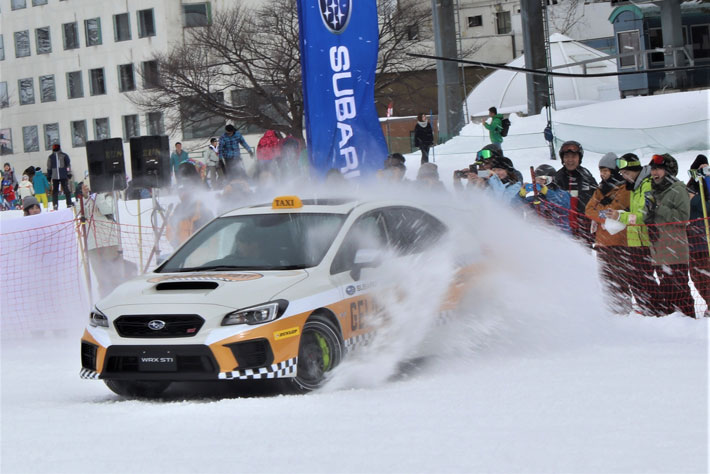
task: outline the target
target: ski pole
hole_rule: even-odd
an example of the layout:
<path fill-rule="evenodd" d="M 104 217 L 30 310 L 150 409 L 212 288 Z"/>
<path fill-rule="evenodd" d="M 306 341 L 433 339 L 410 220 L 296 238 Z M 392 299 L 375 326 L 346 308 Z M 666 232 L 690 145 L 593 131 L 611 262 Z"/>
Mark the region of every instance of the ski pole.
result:
<path fill-rule="evenodd" d="M 699 185 L 701 200 L 702 207 L 704 220 L 704 224 L 706 235 L 706 242 L 708 247 L 708 251 L 710 255 L 710 224 L 708 221 L 708 216 L 707 209 L 704 192 L 703 179 L 700 175 L 696 175 L 696 180 L 698 181 Z"/>
<path fill-rule="evenodd" d="M 432 162 L 436 163 L 435 154 L 435 150 L 434 150 L 436 143 L 432 143 L 431 151 L 432 157 Z M 430 109 L 430 113 L 429 122 L 432 126 L 432 135 L 433 133 L 433 109 Z M 438 122 L 437 124 L 437 129 L 438 127 Z"/>

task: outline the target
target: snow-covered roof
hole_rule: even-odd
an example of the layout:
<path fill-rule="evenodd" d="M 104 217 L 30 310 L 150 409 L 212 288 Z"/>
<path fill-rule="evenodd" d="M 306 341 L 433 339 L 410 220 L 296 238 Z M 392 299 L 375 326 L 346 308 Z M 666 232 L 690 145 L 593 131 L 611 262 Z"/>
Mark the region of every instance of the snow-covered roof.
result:
<path fill-rule="evenodd" d="M 469 95 L 467 99 L 469 116 L 484 116 L 488 114 L 488 107 L 495 106 L 499 113 L 527 112 L 527 95 L 526 74 L 520 72 L 497 70 L 484 79 Z M 598 78 L 563 78 L 557 77 L 553 79 L 557 110 L 604 101 L 620 99 L 617 76 Z M 575 41 L 561 34 L 552 34 L 550 38 L 551 63 L 553 67 L 608 56 L 602 52 Z M 614 58 L 587 64 L 587 74 L 597 73 L 616 72 L 617 68 Z M 554 72 L 583 73 L 583 66 L 557 68 Z M 510 66 L 525 67 L 524 55 L 507 64 Z"/>

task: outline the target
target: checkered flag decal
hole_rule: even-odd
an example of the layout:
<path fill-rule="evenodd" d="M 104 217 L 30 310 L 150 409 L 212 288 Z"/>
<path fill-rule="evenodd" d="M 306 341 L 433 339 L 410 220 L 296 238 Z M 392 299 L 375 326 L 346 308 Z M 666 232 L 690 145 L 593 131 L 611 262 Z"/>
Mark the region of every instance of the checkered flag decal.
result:
<path fill-rule="evenodd" d="M 289 377 L 294 377 L 296 374 L 297 358 L 292 358 L 267 367 L 252 369 L 247 369 L 221 373 L 219 375 L 219 379 L 237 379 L 241 380 L 262 379 L 269 379 Z"/>
<path fill-rule="evenodd" d="M 99 378 L 99 374 L 95 371 L 87 369 L 82 368 L 80 372 L 80 377 L 83 379 L 97 379 Z"/>

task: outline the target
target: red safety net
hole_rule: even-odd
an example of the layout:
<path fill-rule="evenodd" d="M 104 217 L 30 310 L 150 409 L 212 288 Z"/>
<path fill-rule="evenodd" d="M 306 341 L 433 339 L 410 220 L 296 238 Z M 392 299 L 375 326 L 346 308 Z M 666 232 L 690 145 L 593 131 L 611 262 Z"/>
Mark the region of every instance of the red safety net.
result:
<path fill-rule="evenodd" d="M 2 336 L 11 338 L 66 329 L 70 327 L 67 323 L 78 314 L 85 319 L 88 306 L 86 294 L 83 290 L 85 281 L 77 241 L 76 222 L 71 220 L 56 224 L 0 234 L 0 260 L 2 264 L 3 281 L 0 287 Z"/>
<path fill-rule="evenodd" d="M 693 317 L 701 317 L 708 314 L 710 299 L 710 253 L 708 245 L 707 219 L 659 224 L 622 226 L 618 221 L 610 222 L 605 219 L 593 219 L 585 215 L 559 206 L 543 199 L 531 204 L 536 214 L 565 233 L 594 250 L 599 266 L 599 270 L 610 310 L 619 314 L 627 314 L 632 311 L 649 316 L 662 316 L 676 312 Z M 629 233 L 639 237 L 637 241 L 632 237 L 627 237 Z M 606 230 L 607 225 L 611 233 Z"/>

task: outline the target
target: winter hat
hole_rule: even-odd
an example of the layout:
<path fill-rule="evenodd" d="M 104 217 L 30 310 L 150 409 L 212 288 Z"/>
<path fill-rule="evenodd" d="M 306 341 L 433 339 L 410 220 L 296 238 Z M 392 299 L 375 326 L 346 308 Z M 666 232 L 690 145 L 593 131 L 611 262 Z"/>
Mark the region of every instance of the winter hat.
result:
<path fill-rule="evenodd" d="M 33 206 L 35 205 L 39 206 L 39 202 L 36 197 L 32 196 L 26 196 L 22 201 L 23 210 L 24 209 L 28 209 Z"/>
<path fill-rule="evenodd" d="M 643 169 L 641 162 L 637 155 L 630 153 L 626 153 L 617 159 L 617 166 L 619 170 L 640 171 Z"/>
<path fill-rule="evenodd" d="M 398 161 L 402 163 L 405 163 L 405 157 L 400 153 L 392 153 L 388 158 L 388 160 Z"/>
<path fill-rule="evenodd" d="M 618 157 L 614 152 L 609 152 L 602 156 L 599 162 L 599 168 L 607 168 L 611 170 L 617 170 L 617 161 Z"/>
<path fill-rule="evenodd" d="M 498 168 L 499 169 L 503 169 L 507 171 L 513 171 L 514 167 L 513 163 L 509 158 L 505 157 L 498 157 L 493 159 L 491 166 L 492 169 Z"/>
<path fill-rule="evenodd" d="M 23 182 L 24 181 L 28 181 L 29 179 L 28 175 L 24 174 L 22 177 Z"/>
<path fill-rule="evenodd" d="M 437 164 L 427 162 L 420 165 L 418 172 L 417 179 L 424 179 L 428 178 L 439 179 L 438 168 Z"/>
<path fill-rule="evenodd" d="M 228 132 L 235 132 L 236 130 L 234 126 L 230 124 L 229 124 L 225 127 L 225 131 Z"/>
<path fill-rule="evenodd" d="M 678 163 L 672 155 L 666 153 L 662 155 L 654 154 L 651 161 L 649 164 L 652 169 L 657 168 L 661 168 L 665 169 L 668 173 L 674 176 L 677 176 L 678 170 Z"/>
<path fill-rule="evenodd" d="M 701 154 L 698 154 L 696 158 L 690 167 L 691 170 L 697 170 L 701 167 L 700 166 L 704 164 L 707 165 L 709 164 L 708 159 L 705 155 Z"/>

